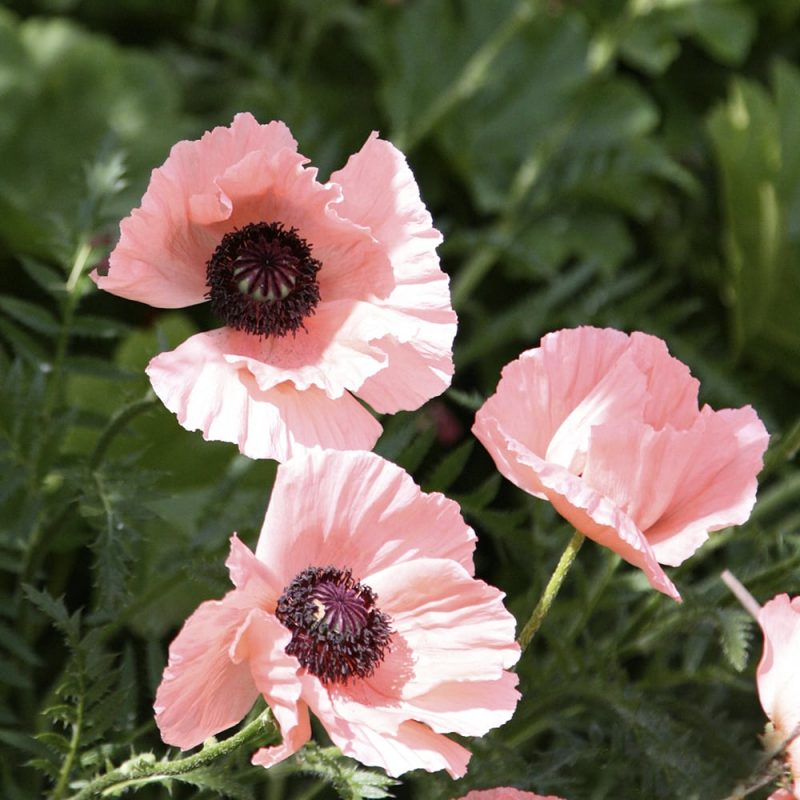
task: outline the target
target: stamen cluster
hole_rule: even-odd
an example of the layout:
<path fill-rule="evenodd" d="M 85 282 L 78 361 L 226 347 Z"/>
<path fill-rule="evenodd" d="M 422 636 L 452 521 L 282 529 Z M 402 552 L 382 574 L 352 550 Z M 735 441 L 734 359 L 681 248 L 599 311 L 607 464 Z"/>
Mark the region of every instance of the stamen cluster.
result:
<path fill-rule="evenodd" d="M 224 320 L 228 326 L 260 336 L 283 336 L 302 327 L 304 319 L 313 313 L 320 297 L 316 276 L 322 264 L 313 258 L 309 244 L 298 235 L 295 228 L 286 229 L 280 222 L 250 224 L 226 233 L 207 264 L 207 282 L 212 310 Z"/>
<path fill-rule="evenodd" d="M 292 640 L 286 649 L 287 653 L 296 657 L 301 664 L 325 684 L 346 683 L 352 678 L 365 678 L 371 676 L 384 656 L 391 640 L 390 618 L 375 606 L 377 598 L 372 589 L 354 580 L 350 571 L 328 566 L 306 568 L 289 583 L 277 603 L 276 615 L 279 621 L 293 633 Z"/>

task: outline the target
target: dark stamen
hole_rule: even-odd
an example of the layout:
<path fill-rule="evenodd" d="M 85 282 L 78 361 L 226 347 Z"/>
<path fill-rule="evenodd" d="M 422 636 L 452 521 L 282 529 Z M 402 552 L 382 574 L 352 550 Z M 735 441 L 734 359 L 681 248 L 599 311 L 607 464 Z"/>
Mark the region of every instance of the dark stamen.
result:
<path fill-rule="evenodd" d="M 320 298 L 316 275 L 321 266 L 320 262 L 312 257 L 310 245 L 293 228 L 287 229 L 279 222 L 268 223 L 260 222 L 226 233 L 207 264 L 208 297 L 211 301 L 212 310 L 224 320 L 228 326 L 260 336 L 283 336 L 302 327 L 304 319 L 313 313 Z"/>
<path fill-rule="evenodd" d="M 297 575 L 285 589 L 278 601 L 276 612 L 277 619 L 292 632 L 292 639 L 285 651 L 296 657 L 300 663 L 325 684 L 346 683 L 352 678 L 365 678 L 371 676 L 384 656 L 391 640 L 390 618 L 375 606 L 377 597 L 369 587 L 355 581 L 350 571 L 330 567 L 308 567 Z"/>

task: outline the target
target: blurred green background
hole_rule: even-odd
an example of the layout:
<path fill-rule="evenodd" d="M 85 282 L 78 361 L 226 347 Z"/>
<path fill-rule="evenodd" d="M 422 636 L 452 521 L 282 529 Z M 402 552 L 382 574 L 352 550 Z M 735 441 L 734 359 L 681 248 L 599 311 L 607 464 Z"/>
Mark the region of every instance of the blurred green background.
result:
<path fill-rule="evenodd" d="M 173 143 L 229 121 L 238 110 L 285 121 L 324 179 L 375 130 L 405 151 L 444 241 L 440 251 L 459 317 L 454 388 L 419 412 L 388 418 L 377 451 L 408 468 L 425 489 L 447 491 L 479 533 L 478 572 L 507 592 L 510 609 L 524 621 L 570 535 L 553 511 L 502 481 L 468 432 L 474 410 L 495 387 L 502 366 L 551 330 L 586 323 L 660 335 L 702 382 L 701 399 L 717 408 L 753 404 L 771 432 L 773 447 L 752 522 L 717 536 L 685 566 L 671 573 L 687 601 L 680 607 L 653 593 L 639 574 L 589 542 L 520 671 L 525 698 L 512 722 L 474 747 L 474 765 L 465 781 L 415 775 L 394 790 L 398 797 L 447 798 L 501 782 L 577 800 L 727 797 L 738 781 L 754 782 L 762 766 L 758 739 L 763 723 L 752 676 L 760 651 L 756 629 L 717 578 L 730 567 L 762 602 L 779 591 L 800 594 L 800 474 L 795 457 L 800 404 L 800 0 L 226 0 L 19 0 L 0 7 L 0 586 L 0 789 L 7 799 L 45 796 L 63 768 L 63 743 L 75 726 L 47 709 L 57 688 L 88 652 L 113 677 L 91 702 L 116 712 L 82 733 L 82 756 L 69 769 L 73 781 L 147 747 L 163 753 L 148 712 L 171 636 L 197 601 L 226 591 L 222 559 L 233 529 L 252 541 L 260 525 L 275 465 L 247 462 L 232 448 L 183 431 L 161 406 L 134 413 L 106 451 L 97 454 L 98 439 L 148 388 L 142 369 L 155 352 L 216 324 L 204 308 L 165 313 L 89 291 L 65 328 L 63 282 L 77 243 L 89 241 L 98 260 L 114 244 L 119 220 L 138 204 L 152 168 L 162 163 Z M 245 798 L 364 797 L 345 780 L 334 788 L 297 763 L 265 773 L 233 759 L 224 780 Z M 49 625 L 62 612 L 26 601 L 19 586 L 32 583 L 82 613 L 81 629 Z M 55 398 L 46 368 L 63 339 L 63 396 Z M 175 788 L 175 796 L 215 796 L 212 782 L 201 788 Z M 156 786 L 141 796 L 166 797 Z"/>

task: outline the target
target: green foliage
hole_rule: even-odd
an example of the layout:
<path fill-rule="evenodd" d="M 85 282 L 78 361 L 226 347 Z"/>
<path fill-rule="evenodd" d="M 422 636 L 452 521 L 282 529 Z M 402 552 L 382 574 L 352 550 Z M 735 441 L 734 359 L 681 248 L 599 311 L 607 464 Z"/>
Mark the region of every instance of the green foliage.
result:
<path fill-rule="evenodd" d="M 344 759 L 336 748 L 321 748 L 312 744 L 305 746 L 297 758 L 298 765 L 301 770 L 319 777 L 332 785 L 343 800 L 366 800 L 393 796 L 390 788 L 400 783 L 380 772 L 362 769 L 349 759 Z"/>
<path fill-rule="evenodd" d="M 800 204 L 799 0 L 456 0 L 251 2 L 11 0 L 0 13 L 0 566 L 0 795 L 11 800 L 72 797 L 104 778 L 106 796 L 288 800 L 388 797 L 446 800 L 500 783 L 568 798 L 723 798 L 764 772 L 758 737 L 765 722 L 753 687 L 761 634 L 717 577 L 730 568 L 761 602 L 782 591 L 800 595 L 800 536 L 797 385 L 800 380 Z M 542 627 L 518 667 L 522 700 L 511 723 L 485 737 L 465 742 L 474 755 L 464 780 L 419 772 L 397 782 L 356 765 L 331 747 L 308 745 L 292 761 L 266 771 L 248 764 L 256 740 L 208 764 L 165 753 L 150 710 L 172 636 L 199 602 L 221 597 L 231 585 L 223 564 L 232 531 L 255 543 L 277 468 L 185 430 L 151 393 L 143 369 L 155 354 L 217 324 L 204 308 L 159 312 L 96 292 L 87 274 L 113 247 L 117 223 L 140 199 L 151 171 L 179 138 L 193 138 L 241 110 L 285 120 L 324 178 L 375 129 L 404 149 L 445 242 L 440 250 L 459 316 L 454 387 L 422 409 L 385 418 L 376 451 L 408 470 L 423 488 L 453 497 L 477 535 L 476 574 L 505 591 L 507 605 L 524 625 L 571 534 L 551 507 L 505 482 L 469 432 L 475 411 L 495 387 L 502 366 L 549 330 L 586 323 L 660 334 L 702 381 L 702 399 L 717 407 L 753 404 L 767 423 L 773 442 L 750 523 L 718 534 L 672 576 L 685 596 L 682 606 L 654 594 L 640 572 L 587 541 Z M 199 756 L 229 740 L 206 743 Z"/>
<path fill-rule="evenodd" d="M 96 628 L 84 633 L 80 611 L 69 614 L 61 598 L 54 598 L 46 592 L 26 586 L 26 596 L 55 626 L 63 636 L 69 653 L 60 679 L 54 690 L 56 703 L 41 711 L 51 722 L 51 730 L 37 734 L 37 740 L 47 747 L 49 756 L 33 760 L 30 764 L 46 774 L 54 783 L 54 797 L 61 797 L 74 776 L 84 771 L 86 764 L 97 763 L 98 750 L 108 750 L 103 745 L 113 729 L 121 731 L 131 729 L 134 709 L 129 701 L 133 687 L 133 676 L 130 666 L 115 669 L 115 657 L 104 649 L 102 630 Z"/>
<path fill-rule="evenodd" d="M 64 18 L 34 18 L 20 21 L 7 11 L 0 10 L 0 61 L 10 97 L 5 103 L 0 137 L 0 238 L 12 251 L 27 254 L 50 254 L 61 245 L 59 229 L 80 225 L 81 204 L 75 201 L 80 194 L 84 167 L 101 156 L 103 166 L 89 169 L 90 186 L 115 184 L 121 190 L 119 156 L 102 156 L 114 147 L 124 147 L 130 154 L 130 168 L 137 176 L 137 185 L 126 195 L 119 194 L 112 213 L 116 218 L 127 212 L 142 189 L 142 180 L 155 162 L 162 158 L 175 138 L 177 95 L 175 86 L 163 64 L 146 53 L 120 49 L 104 37 L 92 35 Z"/>
<path fill-rule="evenodd" d="M 713 110 L 708 124 L 720 168 L 725 219 L 724 247 L 727 284 L 735 346 L 771 367 L 777 365 L 796 382 L 800 379 L 796 357 L 800 343 L 800 323 L 797 312 L 800 302 L 800 164 L 796 144 L 800 131 L 800 71 L 779 60 L 773 68 L 774 99 L 760 84 L 741 78 L 733 81 L 728 101 Z"/>

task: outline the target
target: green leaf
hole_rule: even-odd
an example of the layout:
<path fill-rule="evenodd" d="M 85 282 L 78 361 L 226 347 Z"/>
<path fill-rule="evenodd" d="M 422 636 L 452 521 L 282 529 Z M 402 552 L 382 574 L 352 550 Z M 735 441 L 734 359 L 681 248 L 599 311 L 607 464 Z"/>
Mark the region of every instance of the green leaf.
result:
<path fill-rule="evenodd" d="M 442 458 L 423 483 L 423 488 L 428 492 L 436 491 L 441 492 L 446 492 L 463 471 L 474 448 L 475 440 L 469 439 Z"/>
<path fill-rule="evenodd" d="M 739 352 L 746 350 L 755 358 L 783 372 L 796 382 L 800 382 L 800 367 L 795 356 L 800 350 L 800 316 L 795 313 L 800 304 L 800 233 L 795 222 L 800 211 L 800 167 L 795 138 L 800 130 L 800 71 L 778 61 L 773 73 L 774 97 L 757 83 L 741 79 L 733 81 L 728 101 L 714 109 L 707 122 L 721 179 L 724 220 L 724 246 L 735 347 Z"/>
<path fill-rule="evenodd" d="M 37 733 L 35 737 L 38 742 L 44 745 L 56 754 L 64 754 L 70 752 L 70 744 L 68 739 L 62 735 L 49 732 Z"/>
<path fill-rule="evenodd" d="M 390 788 L 400 783 L 380 772 L 361 769 L 356 763 L 342 755 L 336 747 L 321 748 L 314 743 L 308 743 L 296 756 L 297 761 L 304 772 L 308 772 L 322 778 L 332 784 L 340 796 L 346 800 L 360 800 L 368 798 L 380 798 L 392 796 Z"/>
<path fill-rule="evenodd" d="M 79 616 L 70 616 L 63 601 L 63 597 L 55 598 L 45 590 L 39 590 L 30 585 L 24 585 L 25 596 L 49 618 L 53 621 L 55 625 L 72 639 L 77 641 L 79 628 Z"/>
<path fill-rule="evenodd" d="M 49 362 L 49 354 L 37 341 L 11 321 L 0 316 L 0 333 L 11 346 L 16 355 L 23 359 L 28 363 L 38 367 Z"/>
<path fill-rule="evenodd" d="M 720 641 L 723 651 L 731 666 L 738 672 L 742 672 L 747 665 L 749 651 L 752 634 L 753 620 L 747 612 L 737 609 L 725 609 L 719 611 L 717 615 L 720 628 Z"/>
<path fill-rule="evenodd" d="M 506 204 L 513 184 L 521 169 L 529 168 L 535 177 L 573 131 L 572 117 L 578 91 L 588 80 L 587 58 L 588 38 L 585 25 L 578 15 L 564 14 L 557 17 L 537 16 L 504 48 L 489 73 L 484 84 L 469 101 L 456 108 L 441 125 L 440 141 L 467 184 L 471 186 L 474 201 L 482 211 L 497 210 Z M 468 5 L 468 18 L 477 26 L 484 25 L 481 15 L 494 5 L 472 0 Z M 435 42 L 430 33 L 425 37 L 432 53 L 447 52 L 447 41 Z M 492 29 L 480 26 L 472 35 Z M 526 75 L 525 80 L 517 80 L 518 75 Z"/>
<path fill-rule="evenodd" d="M 74 321 L 71 327 L 71 334 L 76 336 L 93 338 L 106 339 L 118 338 L 125 335 L 131 330 L 129 325 L 118 320 L 84 314 L 77 317 Z"/>
<path fill-rule="evenodd" d="M 614 20 L 608 25 L 613 31 L 613 22 L 619 26 L 615 38 L 621 55 L 628 61 L 652 74 L 662 74 L 681 53 L 681 39 L 691 38 L 716 60 L 729 65 L 737 65 L 746 57 L 756 33 L 756 19 L 753 10 L 738 0 L 689 0 L 677 3 L 672 0 L 653 0 L 646 3 L 630 3 L 623 18 Z"/>
<path fill-rule="evenodd" d="M 30 257 L 24 256 L 20 256 L 20 263 L 25 271 L 40 287 L 51 295 L 60 299 L 66 294 L 65 279 L 63 275 L 52 267 L 40 261 Z"/>
<path fill-rule="evenodd" d="M 54 336 L 60 332 L 60 325 L 53 315 L 37 304 L 8 295 L 0 295 L 0 309 L 21 324 L 39 333 Z"/>
<path fill-rule="evenodd" d="M 20 21 L 4 12 L 0 26 L 0 62 L 4 83 L 3 121 L 0 125 L 0 213 L 0 237 L 16 252 L 49 256 L 58 251 L 62 230 L 97 229 L 100 219 L 88 221 L 85 215 L 102 212 L 103 219 L 119 219 L 137 202 L 150 169 L 164 159 L 171 144 L 178 139 L 178 92 L 174 75 L 165 64 L 149 53 L 126 49 L 63 18 L 36 16 Z M 121 190 L 119 149 L 129 153 L 129 168 L 139 179 L 125 191 Z M 88 178 L 88 205 L 75 200 L 86 195 Z M 52 146 L 57 131 L 59 146 Z"/>

